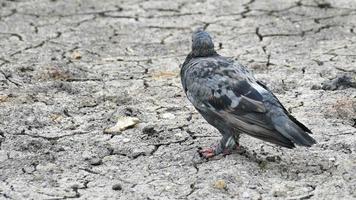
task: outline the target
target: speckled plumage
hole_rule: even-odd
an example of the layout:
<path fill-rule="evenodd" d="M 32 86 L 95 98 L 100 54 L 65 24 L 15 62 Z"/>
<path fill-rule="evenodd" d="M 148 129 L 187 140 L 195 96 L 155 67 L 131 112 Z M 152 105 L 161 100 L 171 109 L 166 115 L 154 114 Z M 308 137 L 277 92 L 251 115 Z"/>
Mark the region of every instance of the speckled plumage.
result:
<path fill-rule="evenodd" d="M 266 86 L 254 78 L 253 74 L 245 67 L 237 62 L 219 55 L 215 52 L 213 43 L 209 33 L 199 30 L 193 34 L 192 41 L 192 50 L 183 64 L 181 70 L 181 79 L 184 90 L 188 98 L 201 115 L 205 118 L 207 122 L 217 128 L 223 136 L 222 140 L 214 151 L 214 155 L 221 153 L 225 150 L 229 149 L 238 144 L 238 138 L 241 133 L 245 133 L 252 136 L 284 147 L 291 148 L 295 147 L 295 144 L 308 147 L 316 143 L 314 139 L 309 136 L 310 130 L 291 116 L 279 101 Z"/>

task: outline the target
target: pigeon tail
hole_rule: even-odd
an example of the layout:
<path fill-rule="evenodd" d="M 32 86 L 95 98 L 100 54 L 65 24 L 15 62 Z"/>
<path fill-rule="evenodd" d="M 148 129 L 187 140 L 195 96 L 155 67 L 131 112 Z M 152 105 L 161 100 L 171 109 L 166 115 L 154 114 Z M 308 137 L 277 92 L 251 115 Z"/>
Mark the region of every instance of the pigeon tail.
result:
<path fill-rule="evenodd" d="M 294 143 L 301 146 L 305 146 L 309 147 L 316 143 L 316 141 L 306 132 L 300 127 L 292 121 L 286 116 L 281 115 L 272 119 L 275 129 L 279 132 L 285 137 L 292 141 Z"/>

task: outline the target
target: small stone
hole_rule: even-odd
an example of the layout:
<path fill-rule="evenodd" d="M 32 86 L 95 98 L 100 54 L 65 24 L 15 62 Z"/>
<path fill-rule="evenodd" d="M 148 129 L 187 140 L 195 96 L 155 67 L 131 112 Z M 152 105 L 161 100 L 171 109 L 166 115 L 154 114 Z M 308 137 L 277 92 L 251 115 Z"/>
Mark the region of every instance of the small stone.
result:
<path fill-rule="evenodd" d="M 244 193 L 243 191 L 242 197 L 245 198 L 249 198 L 250 196 L 248 192 L 246 190 Z"/>
<path fill-rule="evenodd" d="M 175 119 L 175 115 L 171 113 L 165 113 L 160 116 L 164 119 Z"/>
<path fill-rule="evenodd" d="M 320 90 L 321 88 L 321 86 L 319 85 L 312 85 L 311 90 Z"/>
<path fill-rule="evenodd" d="M 121 190 L 122 190 L 122 186 L 119 184 L 114 184 L 112 187 L 112 189 L 116 191 Z"/>
<path fill-rule="evenodd" d="M 283 197 L 287 196 L 287 188 L 283 185 L 277 184 L 273 186 L 272 189 L 272 195 L 275 197 Z"/>
<path fill-rule="evenodd" d="M 131 48 L 130 47 L 126 47 L 126 50 L 131 53 L 134 53 L 134 50 Z"/>
<path fill-rule="evenodd" d="M 129 138 L 124 138 L 122 139 L 123 143 L 127 143 L 131 141 Z"/>
<path fill-rule="evenodd" d="M 77 60 L 82 58 L 81 54 L 79 53 L 81 52 L 75 51 L 71 54 L 71 58 L 74 59 L 76 59 Z"/>
<path fill-rule="evenodd" d="M 25 173 L 32 174 L 36 169 L 34 165 L 29 165 L 31 166 L 24 166 L 22 169 L 23 172 Z"/>
<path fill-rule="evenodd" d="M 214 183 L 213 187 L 218 189 L 222 189 L 226 190 L 227 189 L 227 185 L 225 181 L 223 180 L 218 180 Z"/>
<path fill-rule="evenodd" d="M 255 185 L 249 185 L 249 187 L 248 185 L 249 189 L 256 189 L 258 187 Z"/>
<path fill-rule="evenodd" d="M 89 160 L 93 158 L 95 156 L 92 154 L 93 153 L 87 150 L 84 150 L 81 154 L 81 155 L 83 159 L 88 161 Z"/>
<path fill-rule="evenodd" d="M 187 116 L 186 119 L 187 121 L 191 121 L 192 119 L 192 114 L 189 114 L 188 118 Z"/>
<path fill-rule="evenodd" d="M 98 158 L 94 158 L 90 159 L 90 164 L 94 166 L 97 166 L 102 164 L 102 159 Z"/>
<path fill-rule="evenodd" d="M 61 146 L 57 148 L 56 151 L 58 152 L 65 151 L 65 148 Z"/>
<path fill-rule="evenodd" d="M 267 161 L 272 162 L 276 162 L 281 160 L 282 159 L 278 156 L 267 156 L 266 159 Z"/>
<path fill-rule="evenodd" d="M 165 189 L 165 191 L 169 191 L 173 188 L 170 186 L 166 186 Z"/>
<path fill-rule="evenodd" d="M 71 188 L 75 190 L 78 189 L 79 189 L 80 185 L 79 187 L 79 184 L 76 183 L 72 185 Z"/>
<path fill-rule="evenodd" d="M 142 131 L 143 133 L 144 134 L 145 134 L 149 136 L 151 136 L 155 134 L 156 133 L 156 129 L 155 131 L 154 126 L 147 126 L 145 127 L 144 127 Z"/>
<path fill-rule="evenodd" d="M 180 132 L 179 132 L 174 135 L 177 137 L 183 137 L 183 134 Z"/>

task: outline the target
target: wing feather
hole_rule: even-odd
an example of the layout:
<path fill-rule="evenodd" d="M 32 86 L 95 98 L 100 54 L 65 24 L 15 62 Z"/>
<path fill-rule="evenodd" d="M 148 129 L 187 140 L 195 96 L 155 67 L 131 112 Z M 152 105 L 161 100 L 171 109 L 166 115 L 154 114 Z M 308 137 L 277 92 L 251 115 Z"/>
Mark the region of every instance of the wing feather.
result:
<path fill-rule="evenodd" d="M 270 93 L 274 98 L 279 105 L 283 110 L 284 112 L 289 118 L 291 120 L 296 124 L 304 131 L 310 134 L 312 134 L 311 130 L 305 126 L 305 125 L 300 122 L 293 116 L 288 112 L 286 108 L 282 105 L 278 99 L 262 82 L 258 81 L 256 82 L 265 89 L 270 92 Z"/>

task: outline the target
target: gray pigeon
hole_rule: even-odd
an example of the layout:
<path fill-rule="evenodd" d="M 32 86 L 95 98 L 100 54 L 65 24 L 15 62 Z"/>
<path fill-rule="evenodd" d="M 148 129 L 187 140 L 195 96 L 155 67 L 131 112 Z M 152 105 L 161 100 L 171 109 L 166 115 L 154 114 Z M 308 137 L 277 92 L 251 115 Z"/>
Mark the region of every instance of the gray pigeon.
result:
<path fill-rule="evenodd" d="M 308 128 L 294 118 L 283 106 L 274 94 L 262 83 L 254 78 L 253 74 L 244 66 L 235 61 L 219 55 L 214 49 L 214 45 L 209 34 L 202 30 L 197 30 L 192 37 L 192 50 L 185 59 L 180 72 L 182 84 L 187 97 L 197 110 L 207 122 L 219 130 L 223 137 L 220 142 L 216 146 L 207 148 L 200 150 L 202 156 L 208 158 L 222 153 L 227 154 L 239 146 L 239 134 L 244 133 L 259 139 L 273 143 L 283 147 L 293 148 L 297 145 L 310 147 L 317 142 L 310 136 L 311 132 Z"/>

